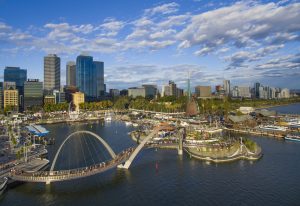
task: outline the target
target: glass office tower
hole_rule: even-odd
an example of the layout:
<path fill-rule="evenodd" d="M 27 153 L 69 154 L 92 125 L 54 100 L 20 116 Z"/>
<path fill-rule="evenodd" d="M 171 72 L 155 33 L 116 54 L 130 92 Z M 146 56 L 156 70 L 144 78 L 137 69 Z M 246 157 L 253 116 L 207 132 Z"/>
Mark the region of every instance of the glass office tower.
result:
<path fill-rule="evenodd" d="M 104 63 L 102 62 L 97 61 L 93 61 L 93 57 L 84 55 L 81 55 L 77 57 L 76 62 L 76 86 L 78 87 L 79 91 L 84 93 L 85 95 L 86 101 L 94 101 L 100 99 L 104 94 Z"/>
<path fill-rule="evenodd" d="M 24 83 L 27 79 L 27 70 L 25 69 L 21 69 L 18 67 L 5 67 L 4 72 L 4 82 L 14 82 L 16 83 L 16 87 L 18 91 L 19 97 L 19 108 L 21 112 L 23 110 L 24 98 Z"/>

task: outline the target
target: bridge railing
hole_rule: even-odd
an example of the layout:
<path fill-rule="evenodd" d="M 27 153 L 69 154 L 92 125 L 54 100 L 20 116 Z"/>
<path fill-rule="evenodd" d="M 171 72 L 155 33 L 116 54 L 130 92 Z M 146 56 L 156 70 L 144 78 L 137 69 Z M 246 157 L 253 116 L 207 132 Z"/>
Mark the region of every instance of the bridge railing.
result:
<path fill-rule="evenodd" d="M 90 174 L 91 173 L 95 174 L 107 169 L 107 168 L 115 166 L 121 163 L 122 162 L 126 161 L 134 150 L 134 148 L 132 147 L 125 150 L 120 153 L 113 159 L 106 162 L 102 162 L 91 166 L 68 170 L 52 171 L 40 171 L 32 173 L 27 172 L 20 170 L 12 170 L 11 173 L 11 177 L 16 179 L 29 180 L 37 180 L 37 179 L 46 181 L 48 177 L 49 178 L 53 180 L 62 179 L 66 179 L 77 176 L 86 176 Z"/>

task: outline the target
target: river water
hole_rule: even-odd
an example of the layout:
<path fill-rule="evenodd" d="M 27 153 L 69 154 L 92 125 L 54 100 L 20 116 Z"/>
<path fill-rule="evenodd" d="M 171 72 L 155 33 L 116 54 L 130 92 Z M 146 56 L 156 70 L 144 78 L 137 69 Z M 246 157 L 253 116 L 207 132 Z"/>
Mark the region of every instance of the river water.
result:
<path fill-rule="evenodd" d="M 26 183 L 10 189 L 1 197 L 0 205 L 79 205 L 122 205 L 126 206 L 139 205 L 147 206 L 158 205 L 261 205 L 300 205 L 300 143 L 283 141 L 265 137 L 252 137 L 262 148 L 264 156 L 259 161 L 251 162 L 242 160 L 223 164 L 208 163 L 190 158 L 186 155 L 178 156 L 175 150 L 164 150 L 146 149 L 141 152 L 128 170 L 113 169 L 104 173 L 86 178 L 48 185 L 38 183 Z M 62 141 L 73 131 L 86 130 L 95 132 L 108 142 L 116 153 L 135 144 L 128 136 L 128 132 L 132 130 L 120 122 L 114 122 L 110 124 L 96 123 L 78 123 L 74 125 L 61 124 L 45 126 L 50 130 L 50 135 L 56 138 L 56 144 L 48 147 L 49 151 L 49 157 L 51 161 Z M 65 144 L 59 157 L 56 168 L 60 169 L 74 167 L 97 161 L 102 161 L 110 157 L 103 147 L 91 138 L 80 142 L 80 138 L 75 137 Z M 295 105 L 276 107 L 277 111 L 295 111 Z M 86 155 L 86 161 L 82 157 L 81 153 Z"/>

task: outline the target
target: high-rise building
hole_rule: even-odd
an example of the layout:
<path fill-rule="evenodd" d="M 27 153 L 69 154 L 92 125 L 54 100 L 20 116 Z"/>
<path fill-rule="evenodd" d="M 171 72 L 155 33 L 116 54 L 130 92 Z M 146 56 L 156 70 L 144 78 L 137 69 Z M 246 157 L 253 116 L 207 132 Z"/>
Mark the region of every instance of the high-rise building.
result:
<path fill-rule="evenodd" d="M 75 106 L 75 110 L 78 111 L 79 111 L 80 107 L 80 104 L 85 102 L 85 94 L 81 92 L 75 92 L 77 93 L 73 93 L 72 96 L 73 97 L 72 101 Z"/>
<path fill-rule="evenodd" d="M 16 87 L 19 91 L 19 88 L 23 88 L 24 84 L 24 83 L 27 79 L 27 70 L 25 69 L 21 69 L 18 67 L 5 67 L 4 72 L 4 81 L 9 82 L 14 82 L 16 83 Z"/>
<path fill-rule="evenodd" d="M 184 95 L 184 90 L 179 88 L 176 88 L 176 97 L 180 97 Z"/>
<path fill-rule="evenodd" d="M 225 92 L 226 97 L 227 96 L 230 96 L 230 90 L 231 92 L 230 84 L 230 80 L 224 80 L 223 84 L 224 83 L 223 87 Z"/>
<path fill-rule="evenodd" d="M 69 86 L 76 86 L 76 63 L 73 61 L 71 61 L 67 63 L 66 68 L 66 85 Z"/>
<path fill-rule="evenodd" d="M 211 96 L 211 86 L 196 86 L 195 89 L 196 96 L 202 98 L 210 98 Z"/>
<path fill-rule="evenodd" d="M 250 87 L 246 86 L 234 86 L 232 90 L 232 97 L 243 98 L 251 98 L 251 92 Z"/>
<path fill-rule="evenodd" d="M 170 86 L 168 85 L 163 85 L 162 88 L 162 92 L 161 96 L 163 97 L 164 96 L 170 96 L 171 94 L 170 90 Z"/>
<path fill-rule="evenodd" d="M 260 98 L 260 88 L 261 84 L 258 82 L 257 81 L 254 85 L 254 90 L 255 96 L 256 98 Z"/>
<path fill-rule="evenodd" d="M 290 98 L 290 93 L 289 89 L 285 88 L 283 89 L 281 89 L 280 96 L 280 98 Z"/>
<path fill-rule="evenodd" d="M 27 110 L 34 106 L 42 106 L 43 102 L 43 82 L 39 82 L 39 80 L 37 79 L 27 79 L 29 80 L 24 83 L 24 109 Z"/>
<path fill-rule="evenodd" d="M 145 95 L 146 97 L 155 98 L 157 93 L 157 85 L 145 84 L 141 86 L 144 88 L 145 88 Z"/>
<path fill-rule="evenodd" d="M 19 96 L 18 91 L 17 89 L 9 88 L 11 89 L 4 90 L 4 109 L 5 109 L 10 106 L 11 106 L 14 111 L 18 111 L 19 107 L 19 102 L 18 100 Z"/>
<path fill-rule="evenodd" d="M 177 86 L 174 81 L 171 81 L 170 79 L 169 83 L 170 89 L 170 95 L 172 96 L 176 96 L 177 90 Z"/>
<path fill-rule="evenodd" d="M 49 54 L 49 55 L 44 57 L 44 89 L 47 94 L 51 94 L 54 89 L 59 90 L 60 90 L 60 59 L 57 55 L 53 54 Z"/>
<path fill-rule="evenodd" d="M 174 81 L 172 81 L 170 80 L 168 84 L 169 85 L 163 85 L 162 88 L 162 92 L 161 96 L 163 97 L 164 96 L 173 96 L 178 98 L 179 97 L 183 95 L 182 89 L 177 88 L 177 86 Z"/>
<path fill-rule="evenodd" d="M 76 85 L 81 92 L 85 93 L 85 97 L 87 101 L 92 101 L 100 98 L 104 95 L 105 91 L 104 80 L 104 63 L 102 62 L 97 61 L 93 61 L 93 57 L 89 56 L 81 55 L 79 55 L 76 60 Z"/>
<path fill-rule="evenodd" d="M 270 87 L 269 96 L 270 99 L 272 99 L 276 98 L 276 88 L 272 87 Z"/>
<path fill-rule="evenodd" d="M 3 82 L 0 82 L 0 110 L 3 109 Z"/>
<path fill-rule="evenodd" d="M 19 104 L 18 104 L 20 108 L 18 109 L 21 111 L 23 110 L 24 98 L 24 83 L 27 79 L 27 70 L 25 69 L 21 69 L 18 67 L 5 67 L 4 74 L 4 81 L 7 82 L 15 82 L 16 88 L 18 91 L 18 96 L 19 94 L 18 101 L 19 99 Z"/>

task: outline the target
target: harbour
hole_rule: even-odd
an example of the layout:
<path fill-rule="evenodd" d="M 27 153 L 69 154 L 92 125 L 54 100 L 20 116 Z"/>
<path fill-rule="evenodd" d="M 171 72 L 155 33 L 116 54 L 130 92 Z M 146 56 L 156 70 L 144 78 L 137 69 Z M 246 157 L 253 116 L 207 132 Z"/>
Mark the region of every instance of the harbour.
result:
<path fill-rule="evenodd" d="M 240 196 L 247 195 L 242 192 L 245 184 L 253 190 L 260 190 L 262 195 L 248 194 L 250 198 L 245 200 L 245 204 L 252 204 L 254 200 L 256 204 L 266 204 L 270 201 L 278 202 L 278 205 L 296 202 L 295 195 L 299 189 L 297 185 L 291 186 L 298 177 L 295 166 L 292 162 L 299 162 L 299 142 L 283 141 L 272 138 L 263 137 L 260 133 L 247 133 L 249 137 L 260 145 L 263 151 L 263 157 L 256 161 L 247 161 L 241 156 L 233 162 L 223 163 L 217 159 L 199 159 L 190 152 L 186 152 L 181 156 L 177 155 L 178 143 L 164 144 L 160 146 L 148 145 L 147 149 L 143 150 L 141 155 L 133 164 L 133 168 L 127 171 L 121 170 L 110 170 L 104 173 L 92 176 L 86 179 L 71 180 L 67 182 L 55 183 L 45 187 L 43 183 L 26 183 L 13 188 L 6 191 L 1 201 L 5 205 L 9 203 L 15 205 L 19 204 L 13 197 L 17 196 L 32 205 L 74 204 L 76 198 L 76 205 L 98 202 L 107 205 L 114 205 L 123 199 L 126 205 L 144 204 L 149 205 L 158 204 L 157 199 L 142 198 L 134 196 L 139 192 L 165 199 L 165 204 L 182 205 L 188 196 L 193 201 L 202 201 L 209 205 L 221 204 L 224 199 L 230 204 L 238 203 Z M 49 162 L 53 161 L 54 155 L 66 136 L 74 131 L 81 130 L 88 130 L 96 133 L 103 137 L 117 153 L 136 144 L 127 134 L 137 129 L 131 124 L 129 125 L 122 121 L 115 121 L 101 122 L 97 121 L 88 123 L 64 124 L 55 124 L 43 125 L 49 132 L 49 139 L 55 136 L 56 144 L 47 146 Z M 80 158 L 77 154 L 74 159 L 69 154 L 74 149 L 71 145 L 65 147 L 63 159 L 58 159 L 57 168 L 65 169 L 64 162 L 77 165 Z M 284 161 L 288 168 L 292 166 L 293 170 L 288 178 L 278 174 Z M 183 192 L 182 196 L 172 197 L 160 196 L 165 192 L 172 193 L 177 189 L 171 186 L 180 183 L 179 191 Z M 236 188 L 229 199 L 227 195 L 231 193 L 226 191 L 226 197 L 221 195 L 217 198 L 213 198 L 213 194 L 217 191 L 228 190 Z M 115 192 L 122 193 L 120 198 L 110 201 Z M 103 153 L 98 157 L 103 161 L 107 160 L 107 155 Z M 286 198 L 278 198 L 274 193 L 285 194 Z M 272 170 L 272 174 L 259 172 L 266 169 Z M 285 185 L 289 188 L 288 192 L 277 185 Z M 178 180 L 184 172 L 184 181 Z M 93 194 L 87 201 L 85 195 Z M 260 183 L 267 180 L 268 186 Z M 205 197 L 212 198 L 208 200 L 199 194 L 205 194 Z M 28 199 L 35 192 L 34 199 Z M 128 193 L 128 188 L 136 193 Z M 230 175 L 229 171 L 233 172 L 236 175 Z M 135 190 L 137 184 L 140 191 Z M 148 187 L 156 189 L 149 191 Z M 189 192 L 183 189 L 189 187 Z M 168 180 L 167 184 L 160 183 Z M 33 193 L 26 192 L 30 189 Z M 86 143 L 92 144 L 90 140 Z M 43 194 L 42 197 L 36 194 Z"/>

